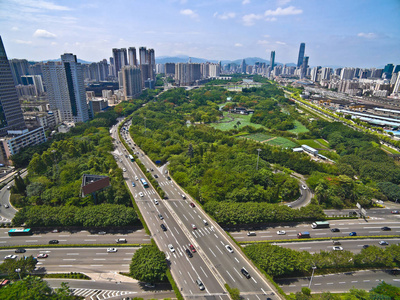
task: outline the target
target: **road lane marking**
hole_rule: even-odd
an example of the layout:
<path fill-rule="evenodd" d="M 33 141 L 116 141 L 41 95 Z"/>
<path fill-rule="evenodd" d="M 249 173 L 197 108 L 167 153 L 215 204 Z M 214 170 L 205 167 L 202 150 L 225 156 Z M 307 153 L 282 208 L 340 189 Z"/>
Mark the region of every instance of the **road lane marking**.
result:
<path fill-rule="evenodd" d="M 212 250 L 211 249 L 210 247 L 209 249 L 214 256 L 215 258 L 216 256 Z"/>
<path fill-rule="evenodd" d="M 218 250 L 219 250 L 222 255 L 224 253 L 219 249 L 217 245 L 215 245 Z"/>
<path fill-rule="evenodd" d="M 105 265 L 91 265 L 89 266 L 96 267 L 101 267 Z"/>
<path fill-rule="evenodd" d="M 206 277 L 208 278 L 207 274 L 205 272 L 201 266 L 200 267 L 200 268 L 203 272 Z"/>
<path fill-rule="evenodd" d="M 94 258 L 93 260 L 100 261 L 98 260 L 104 261 L 107 259 L 103 258 L 97 258 L 99 259 Z"/>
<path fill-rule="evenodd" d="M 96 241 L 96 239 L 86 239 L 83 241 Z"/>
<path fill-rule="evenodd" d="M 233 281 L 233 282 L 237 282 L 235 280 L 227 270 L 226 271 L 229 276 L 230 276 Z"/>
<path fill-rule="evenodd" d="M 339 282 L 339 284 L 345 284 L 347 282 Z"/>
<path fill-rule="evenodd" d="M 64 261 L 75 261 L 77 259 L 61 259 Z"/>
<path fill-rule="evenodd" d="M 357 283 L 359 281 L 351 281 L 351 283 Z"/>
<path fill-rule="evenodd" d="M 233 258 L 239 263 L 240 263 L 238 259 L 235 257 Z"/>
<path fill-rule="evenodd" d="M 27 242 L 38 242 L 38 240 L 26 240 L 28 241 L 24 241 Z"/>
<path fill-rule="evenodd" d="M 59 267 L 72 267 L 72 265 L 59 265 Z"/>
<path fill-rule="evenodd" d="M 257 282 L 252 276 L 252 280 L 257 284 Z"/>

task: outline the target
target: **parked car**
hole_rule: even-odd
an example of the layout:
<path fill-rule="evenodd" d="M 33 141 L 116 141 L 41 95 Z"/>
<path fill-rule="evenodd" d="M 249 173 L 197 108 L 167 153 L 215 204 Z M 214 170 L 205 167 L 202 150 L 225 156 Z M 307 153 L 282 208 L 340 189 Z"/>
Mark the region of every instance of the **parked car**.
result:
<path fill-rule="evenodd" d="M 105 235 L 107 233 L 105 231 L 102 231 L 98 232 L 98 235 Z"/>

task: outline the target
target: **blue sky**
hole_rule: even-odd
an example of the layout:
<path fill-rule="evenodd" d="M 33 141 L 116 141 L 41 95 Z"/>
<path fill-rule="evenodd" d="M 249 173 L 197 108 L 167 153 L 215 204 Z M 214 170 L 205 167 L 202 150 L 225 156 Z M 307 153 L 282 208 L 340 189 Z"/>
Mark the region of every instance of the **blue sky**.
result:
<path fill-rule="evenodd" d="M 378 67 L 388 63 L 400 64 L 400 0 L 183 0 L 66 0 L 0 0 L 0 32 L 9 58 L 25 58 L 31 60 L 58 59 L 63 52 L 72 52 L 83 60 L 96 61 L 110 57 L 112 48 L 144 46 L 155 49 L 156 56 L 168 56 L 185 55 L 217 60 L 236 59 L 255 56 L 269 59 L 271 49 L 276 51 L 276 61 L 284 63 L 296 62 L 300 43 L 305 42 L 310 66 L 327 65 L 362 67 Z"/>

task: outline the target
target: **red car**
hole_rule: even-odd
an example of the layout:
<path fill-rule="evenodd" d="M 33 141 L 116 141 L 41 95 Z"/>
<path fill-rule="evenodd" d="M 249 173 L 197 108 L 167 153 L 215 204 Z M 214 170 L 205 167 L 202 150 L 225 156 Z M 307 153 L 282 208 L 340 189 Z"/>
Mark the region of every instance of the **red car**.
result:
<path fill-rule="evenodd" d="M 398 210 L 394 210 L 390 212 L 393 214 L 399 214 L 399 211 Z"/>
<path fill-rule="evenodd" d="M 192 252 L 195 253 L 196 251 L 193 245 L 191 244 L 190 243 L 189 247 Z"/>
<path fill-rule="evenodd" d="M 190 203 L 190 205 L 193 209 L 195 206 L 195 204 L 194 203 Z"/>
<path fill-rule="evenodd" d="M 47 258 L 48 256 L 48 254 L 40 253 L 42 254 L 38 254 L 37 257 L 38 258 Z"/>
<path fill-rule="evenodd" d="M 195 224 L 193 224 L 191 225 L 193 230 L 196 230 L 197 228 Z"/>

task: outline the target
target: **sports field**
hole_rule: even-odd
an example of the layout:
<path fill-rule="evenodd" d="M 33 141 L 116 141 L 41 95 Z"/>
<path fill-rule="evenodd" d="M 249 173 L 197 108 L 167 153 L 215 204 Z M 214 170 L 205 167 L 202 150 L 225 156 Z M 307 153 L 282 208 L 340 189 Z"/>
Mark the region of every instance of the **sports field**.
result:
<path fill-rule="evenodd" d="M 288 132 L 297 133 L 304 133 L 309 131 L 303 124 L 296 120 L 294 122 L 295 128 L 290 130 L 288 130 Z"/>
<path fill-rule="evenodd" d="M 281 137 L 277 137 L 275 138 L 270 140 L 264 143 L 274 146 L 277 146 L 285 148 L 294 148 L 299 146 L 299 145 L 285 138 Z"/>
<path fill-rule="evenodd" d="M 213 123 L 209 125 L 213 127 L 220 130 L 225 131 L 233 129 L 235 125 L 238 126 L 237 123 L 239 120 L 240 122 L 239 128 L 243 127 L 247 125 L 257 128 L 263 127 L 262 125 L 253 123 L 250 122 L 251 116 L 252 115 L 231 114 L 226 113 L 228 112 L 224 112 L 223 115 L 224 115 L 224 119 L 219 123 Z"/>
<path fill-rule="evenodd" d="M 250 134 L 242 136 L 239 137 L 242 138 L 246 138 L 255 140 L 260 142 L 268 140 L 274 138 L 273 136 L 262 133 L 256 133 L 254 134 Z"/>
<path fill-rule="evenodd" d="M 329 147 L 327 147 L 327 143 L 324 141 L 320 142 L 319 140 L 307 139 L 305 140 L 298 140 L 298 143 L 301 145 L 307 145 L 315 149 L 329 149 Z"/>

